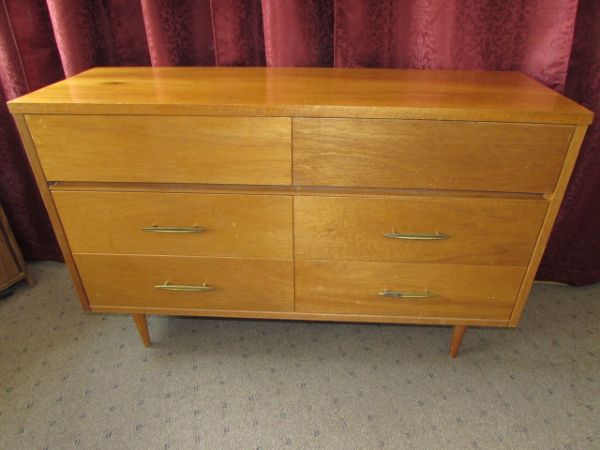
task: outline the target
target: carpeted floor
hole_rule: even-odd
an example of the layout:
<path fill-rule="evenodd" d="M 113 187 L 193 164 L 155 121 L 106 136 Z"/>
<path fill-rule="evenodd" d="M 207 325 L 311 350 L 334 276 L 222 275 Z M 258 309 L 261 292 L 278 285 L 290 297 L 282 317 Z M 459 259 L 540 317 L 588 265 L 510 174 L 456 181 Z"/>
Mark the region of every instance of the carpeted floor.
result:
<path fill-rule="evenodd" d="M 469 329 L 457 360 L 447 357 L 450 328 L 151 317 L 150 330 L 155 344 L 149 349 L 142 347 L 131 317 L 81 313 L 64 265 L 57 263 L 32 264 L 35 287 L 18 286 L 12 296 L 0 302 L 0 449 L 283 449 L 288 448 L 319 449 L 600 449 L 600 285 L 583 288 L 536 285 L 519 330 Z"/>

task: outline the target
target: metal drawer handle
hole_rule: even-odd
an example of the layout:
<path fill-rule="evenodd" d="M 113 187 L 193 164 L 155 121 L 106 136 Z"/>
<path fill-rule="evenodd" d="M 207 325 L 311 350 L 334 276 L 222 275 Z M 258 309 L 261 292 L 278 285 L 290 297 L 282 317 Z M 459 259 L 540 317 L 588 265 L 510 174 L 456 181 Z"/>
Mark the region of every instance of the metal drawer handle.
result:
<path fill-rule="evenodd" d="M 148 232 L 161 233 L 197 233 L 205 231 L 205 228 L 196 226 L 190 227 L 170 227 L 154 226 L 142 228 L 142 231 Z"/>
<path fill-rule="evenodd" d="M 395 298 L 430 298 L 437 297 L 438 294 L 427 291 L 394 291 L 385 289 L 384 291 L 378 293 L 378 295 L 386 297 Z"/>
<path fill-rule="evenodd" d="M 158 285 L 153 286 L 158 289 L 173 291 L 197 292 L 210 291 L 216 289 L 212 286 L 207 286 L 205 283 L 201 285 L 184 285 L 170 284 L 166 281 L 165 283 Z"/>
<path fill-rule="evenodd" d="M 444 233 L 437 232 L 435 233 L 397 233 L 392 233 L 384 234 L 384 237 L 396 239 L 407 240 L 442 240 L 450 238 L 450 236 Z"/>

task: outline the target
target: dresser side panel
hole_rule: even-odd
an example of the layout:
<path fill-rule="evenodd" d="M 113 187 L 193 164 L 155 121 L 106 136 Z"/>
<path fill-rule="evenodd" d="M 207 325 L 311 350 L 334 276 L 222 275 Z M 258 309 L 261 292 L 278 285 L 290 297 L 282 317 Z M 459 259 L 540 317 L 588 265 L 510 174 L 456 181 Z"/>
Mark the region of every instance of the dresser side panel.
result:
<path fill-rule="evenodd" d="M 38 158 L 37 152 L 29 131 L 24 115 L 19 114 L 15 114 L 14 118 L 18 129 L 40 193 L 48 214 L 60 248 L 72 278 L 82 309 L 86 311 L 90 311 L 88 299 L 70 249 L 70 247 L 58 213 L 50 192 L 46 178 Z"/>
<path fill-rule="evenodd" d="M 548 196 L 550 203 L 528 267 L 525 276 L 509 321 L 509 326 L 516 327 L 520 321 L 524 308 L 526 304 L 540 263 L 542 258 L 563 199 L 587 129 L 588 125 L 578 125 L 573 134 L 561 173 L 558 180 L 554 193 Z"/>

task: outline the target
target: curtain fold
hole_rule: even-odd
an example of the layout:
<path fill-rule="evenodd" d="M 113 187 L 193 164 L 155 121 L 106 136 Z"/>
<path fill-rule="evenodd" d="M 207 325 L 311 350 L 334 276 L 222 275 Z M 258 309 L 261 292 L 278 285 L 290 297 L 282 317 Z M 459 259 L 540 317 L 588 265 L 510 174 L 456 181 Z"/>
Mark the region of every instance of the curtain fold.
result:
<path fill-rule="evenodd" d="M 578 0 L 507 0 L 503 2 L 479 0 L 449 0 L 433 2 L 429 0 L 346 0 L 336 2 L 335 15 L 335 65 L 345 67 L 387 67 L 466 70 L 516 70 L 525 72 L 552 88 L 562 91 L 566 80 Z"/>
<path fill-rule="evenodd" d="M 538 278 L 574 284 L 590 284 L 600 281 L 600 83 L 600 2 L 596 0 L 581 0 L 579 8 L 565 94 L 595 112 L 595 119 L 587 133 L 558 217 L 538 273 Z"/>
<path fill-rule="evenodd" d="M 0 0 L 0 163 L 0 197 L 27 260 L 58 259 L 60 255 L 5 101 L 93 66 L 190 65 L 390 67 L 435 69 L 520 70 L 600 113 L 600 2 L 591 0 L 349 0 Z M 600 282 L 600 147 L 599 118 L 589 131 L 539 273 L 540 278 L 577 284 Z"/>
<path fill-rule="evenodd" d="M 166 66 L 179 65 L 183 66 L 196 65 L 214 65 L 215 59 L 210 0 L 183 0 L 179 1 L 161 0 L 142 0 L 143 19 L 151 61 L 153 66 Z"/>
<path fill-rule="evenodd" d="M 267 66 L 333 66 L 333 30 L 334 0 L 287 0 L 283 2 L 279 0 L 262 0 L 262 7 L 264 18 L 264 27 L 266 60 Z"/>
<path fill-rule="evenodd" d="M 3 2 L 0 7 L 0 200 L 24 255 L 28 259 L 54 260 L 62 258 L 52 229 L 15 127 L 6 105 L 6 101 L 64 78 L 64 74 L 58 53 L 45 0 L 21 0 L 10 2 Z"/>
<path fill-rule="evenodd" d="M 262 5 L 260 0 L 222 0 L 212 2 L 212 20 L 214 39 L 215 63 L 220 66 L 265 66 L 265 50 L 263 26 Z"/>

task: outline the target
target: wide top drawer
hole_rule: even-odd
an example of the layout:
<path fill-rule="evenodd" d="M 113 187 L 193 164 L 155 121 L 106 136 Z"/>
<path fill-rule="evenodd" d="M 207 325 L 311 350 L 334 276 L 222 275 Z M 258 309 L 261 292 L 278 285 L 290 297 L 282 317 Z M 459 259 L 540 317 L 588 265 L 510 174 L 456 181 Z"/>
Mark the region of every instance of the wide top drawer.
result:
<path fill-rule="evenodd" d="M 562 167 L 573 131 L 573 126 L 555 125 L 414 120 L 374 119 L 339 119 L 295 118 L 293 127 L 294 139 L 294 184 L 309 186 L 338 186 L 492 191 L 544 193 L 553 191 Z"/>
<path fill-rule="evenodd" d="M 291 181 L 291 118 L 166 116 L 74 115 L 28 115 L 27 122 L 47 181 L 122 182 L 194 183 L 227 184 L 289 185 Z"/>

